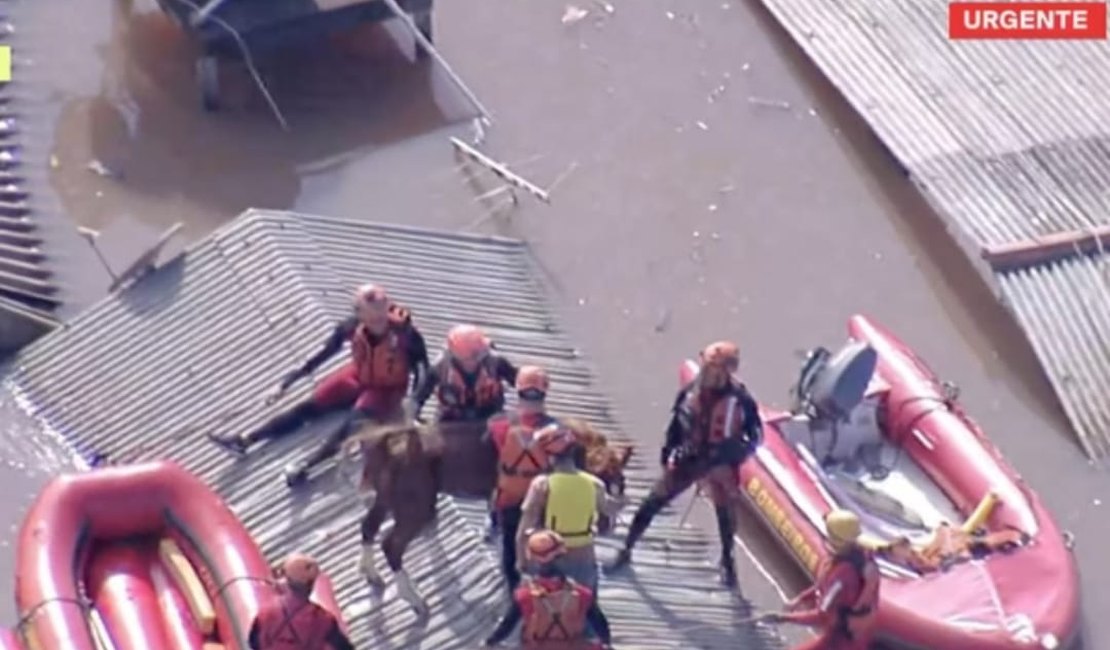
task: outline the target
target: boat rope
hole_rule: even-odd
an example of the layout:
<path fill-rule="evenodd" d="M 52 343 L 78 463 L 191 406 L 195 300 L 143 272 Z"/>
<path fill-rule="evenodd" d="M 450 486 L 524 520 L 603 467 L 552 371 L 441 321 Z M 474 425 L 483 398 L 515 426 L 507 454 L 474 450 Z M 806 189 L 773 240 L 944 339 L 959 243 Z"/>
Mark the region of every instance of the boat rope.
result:
<path fill-rule="evenodd" d="M 42 600 L 27 610 L 25 614 L 21 616 L 17 623 L 16 627 L 21 630 L 30 623 L 33 618 L 36 617 L 40 610 L 49 605 L 57 603 L 77 605 L 82 610 L 83 614 L 88 614 L 92 609 L 92 602 L 85 598 L 79 596 L 75 597 L 58 596 Z"/>
<path fill-rule="evenodd" d="M 225 590 L 234 583 L 241 582 L 245 582 L 260 583 L 272 588 L 278 585 L 272 578 L 264 578 L 253 576 L 239 576 L 230 579 L 220 584 L 212 595 L 214 597 L 222 597 Z"/>
<path fill-rule="evenodd" d="M 273 97 L 269 91 L 257 69 L 249 49 L 239 32 L 218 16 L 209 15 L 205 18 L 214 23 L 229 33 L 237 44 L 249 73 L 270 107 L 281 127 L 286 132 L 290 131 L 289 125 Z M 176 0 L 192 9 L 197 14 L 203 9 L 192 0 Z"/>

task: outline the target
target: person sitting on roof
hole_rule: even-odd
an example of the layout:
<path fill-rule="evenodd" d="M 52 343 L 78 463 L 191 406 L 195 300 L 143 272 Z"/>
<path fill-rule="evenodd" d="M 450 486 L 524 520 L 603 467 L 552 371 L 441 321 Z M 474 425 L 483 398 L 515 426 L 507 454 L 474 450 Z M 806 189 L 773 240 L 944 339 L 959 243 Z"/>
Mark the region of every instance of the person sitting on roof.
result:
<path fill-rule="evenodd" d="M 304 460 L 286 467 L 286 479 L 290 486 L 304 482 L 312 468 L 338 452 L 351 429 L 354 419 L 359 416 L 385 420 L 398 416 L 406 410 L 403 405 L 411 374 L 414 388 L 422 383 L 429 367 L 425 339 L 413 323 L 409 311 L 391 300 L 383 287 L 367 283 L 356 290 L 353 302 L 354 314 L 336 325 L 323 348 L 299 368 L 287 374 L 267 401 L 272 404 L 297 381 L 314 373 L 318 367 L 341 350 L 345 341 L 351 345 L 351 360 L 324 378 L 310 397 L 266 422 L 260 429 L 240 435 L 210 437 L 215 443 L 238 453 L 244 453 L 249 446 L 259 441 L 286 435 L 310 420 L 335 410 L 349 410 L 348 416 L 317 450 Z"/>
<path fill-rule="evenodd" d="M 537 569 L 537 576 L 526 580 L 514 593 L 510 607 L 491 636 L 484 641 L 487 647 L 497 645 L 506 639 L 517 624 L 523 619 L 520 647 L 524 650 L 603 650 L 611 648 L 611 636 L 607 619 L 598 606 L 592 590 L 565 576 L 555 562 L 567 551 L 561 535 L 547 530 L 533 532 L 529 537 L 526 549 L 528 559 Z M 586 636 L 587 626 L 592 627 L 601 643 L 590 642 Z"/>
<path fill-rule="evenodd" d="M 330 612 L 311 600 L 311 595 L 315 582 L 319 575 L 319 567 L 315 560 L 304 554 L 294 553 L 285 559 L 281 567 L 281 573 L 284 578 L 284 588 L 277 601 L 262 609 L 253 621 L 249 631 L 248 643 L 251 650 L 320 650 L 327 647 L 333 650 L 354 650 L 354 646 L 343 633 L 335 616 Z"/>

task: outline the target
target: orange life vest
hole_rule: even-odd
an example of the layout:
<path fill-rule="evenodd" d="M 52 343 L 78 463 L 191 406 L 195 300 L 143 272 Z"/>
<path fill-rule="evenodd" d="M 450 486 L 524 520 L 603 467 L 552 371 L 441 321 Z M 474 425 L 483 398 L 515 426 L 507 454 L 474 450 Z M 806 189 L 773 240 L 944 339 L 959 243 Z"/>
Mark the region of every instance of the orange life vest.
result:
<path fill-rule="evenodd" d="M 409 359 L 409 329 L 411 325 L 411 318 L 408 310 L 393 304 L 389 309 L 389 327 L 385 335 L 375 344 L 371 342 L 370 334 L 364 325 L 360 324 L 356 328 L 351 340 L 353 362 L 356 369 L 360 386 L 370 389 L 406 390 L 411 370 Z"/>
<path fill-rule="evenodd" d="M 546 415 L 540 416 L 534 426 L 525 425 L 518 414 L 512 414 L 491 422 L 491 427 L 503 428 L 505 432 L 503 443 L 500 447 L 498 457 L 498 474 L 496 504 L 497 510 L 518 505 L 522 503 L 533 478 L 547 471 L 550 463 L 546 453 L 535 443 L 536 433 L 541 429 L 558 425 L 556 420 Z"/>
<path fill-rule="evenodd" d="M 258 626 L 260 650 L 321 650 L 332 647 L 325 642 L 335 622 L 334 616 L 323 608 L 309 600 L 290 594 L 284 594 L 276 604 L 261 611 L 258 616 Z"/>
<path fill-rule="evenodd" d="M 842 562 L 850 565 L 860 581 L 858 596 L 850 606 L 840 608 L 836 613 L 839 631 L 849 639 L 853 639 L 862 632 L 868 621 L 874 619 L 878 604 L 881 579 L 881 573 L 872 553 L 857 547 L 846 557 L 834 559 L 832 566 Z"/>
<path fill-rule="evenodd" d="M 739 438 L 744 435 L 745 419 L 740 387 L 733 383 L 727 391 L 717 394 L 704 392 L 695 387 L 688 393 L 682 408 L 687 411 L 691 427 L 688 434 L 693 444 L 718 444 L 729 438 Z"/>
<path fill-rule="evenodd" d="M 502 384 L 497 375 L 496 358 L 490 355 L 479 365 L 472 383 L 468 384 L 463 374 L 449 356 L 444 359 L 439 368 L 439 379 L 437 387 L 437 399 L 439 407 L 439 416 L 441 420 L 471 419 L 490 415 L 502 410 L 504 403 L 504 392 Z"/>
<path fill-rule="evenodd" d="M 557 588 L 549 588 L 537 580 L 530 581 L 526 586 L 527 597 L 532 603 L 530 615 L 522 622 L 521 641 L 523 647 L 529 650 L 549 650 L 576 647 L 584 640 L 587 623 L 580 588 L 573 580 L 567 579 Z"/>

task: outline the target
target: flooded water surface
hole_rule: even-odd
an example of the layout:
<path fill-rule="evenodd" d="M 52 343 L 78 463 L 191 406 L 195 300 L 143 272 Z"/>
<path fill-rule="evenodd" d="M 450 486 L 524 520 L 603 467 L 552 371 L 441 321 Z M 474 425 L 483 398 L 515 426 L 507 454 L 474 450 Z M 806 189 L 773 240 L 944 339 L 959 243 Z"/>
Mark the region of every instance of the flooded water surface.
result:
<path fill-rule="evenodd" d="M 866 133 L 803 65 L 764 15 L 746 4 L 701 1 L 584 3 L 573 12 L 563 4 L 489 0 L 443 2 L 436 10 L 437 45 L 494 115 L 482 148 L 551 192 L 550 207 L 521 194 L 519 207 L 509 210 L 496 181 L 480 173 L 470 181 L 453 155 L 448 136 L 472 139 L 474 110 L 438 66 L 414 60 L 412 39 L 397 25 L 365 26 L 338 34 L 324 45 L 260 61 L 261 71 L 291 129 L 284 132 L 244 70 L 231 64 L 221 78 L 227 109 L 215 114 L 202 113 L 193 77 L 194 45 L 156 9 L 138 2 L 127 16 L 107 2 L 66 3 L 41 0 L 20 5 L 14 18 L 29 49 L 38 48 L 34 86 L 49 150 L 41 161 L 59 205 L 73 222 L 103 229 L 124 218 L 158 229 L 183 221 L 188 239 L 200 237 L 252 206 L 517 236 L 529 240 L 564 319 L 626 416 L 626 425 L 651 454 L 660 437 L 679 362 L 713 339 L 740 341 L 746 382 L 762 400 L 779 405 L 797 369 L 799 348 L 840 343 L 850 314 L 868 312 L 908 341 L 939 373 L 960 383 L 968 407 L 1078 539 L 1087 613 L 1110 609 L 1110 568 L 1098 544 L 1110 531 L 1102 503 L 1110 494 L 1108 475 L 1088 466 L 1067 430 L 1031 352 L 978 274 Z M 757 539 L 751 544 L 771 578 L 746 561 L 744 592 L 762 607 L 778 606 L 778 582 L 791 589 L 789 573 Z M 53 470 L 31 453 L 0 477 L 12 491 L 29 496 Z M 1110 625 L 1089 614 L 1087 648 L 1110 644 Z M 16 425 L 7 427 L 4 445 L 37 437 Z M 13 531 L 19 508 L 12 504 L 6 529 Z M 10 569 L 11 551 L 0 554 L 0 567 Z"/>

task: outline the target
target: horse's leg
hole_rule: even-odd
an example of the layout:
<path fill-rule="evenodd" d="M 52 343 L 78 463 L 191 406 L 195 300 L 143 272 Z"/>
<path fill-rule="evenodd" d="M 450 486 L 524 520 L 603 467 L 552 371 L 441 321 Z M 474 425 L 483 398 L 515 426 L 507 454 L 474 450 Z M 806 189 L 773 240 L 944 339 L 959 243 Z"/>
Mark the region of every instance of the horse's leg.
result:
<path fill-rule="evenodd" d="M 403 556 L 408 546 L 435 517 L 434 510 L 430 516 L 420 509 L 395 513 L 394 525 L 383 541 L 382 547 L 389 566 L 395 576 L 398 595 L 410 605 L 418 616 L 426 616 L 428 612 L 427 604 L 417 590 L 403 566 Z"/>
<path fill-rule="evenodd" d="M 388 509 L 381 499 L 374 495 L 369 495 L 368 500 L 369 509 L 361 523 L 361 550 L 359 562 L 359 570 L 368 582 L 374 587 L 379 590 L 384 588 L 384 581 L 377 569 L 374 562 L 374 541 L 388 513 Z M 372 504 L 369 499 L 373 499 Z"/>

